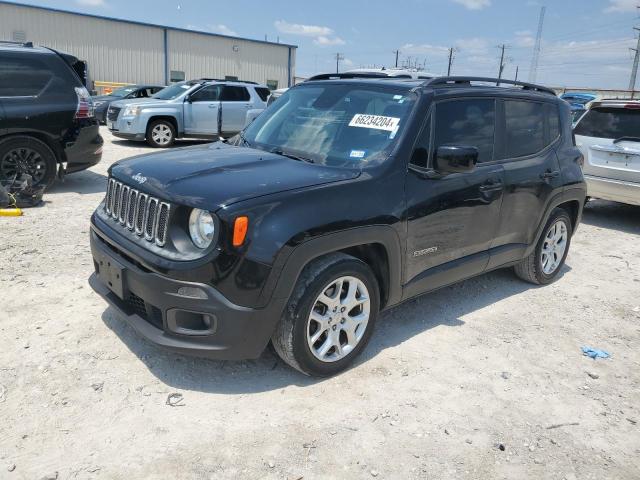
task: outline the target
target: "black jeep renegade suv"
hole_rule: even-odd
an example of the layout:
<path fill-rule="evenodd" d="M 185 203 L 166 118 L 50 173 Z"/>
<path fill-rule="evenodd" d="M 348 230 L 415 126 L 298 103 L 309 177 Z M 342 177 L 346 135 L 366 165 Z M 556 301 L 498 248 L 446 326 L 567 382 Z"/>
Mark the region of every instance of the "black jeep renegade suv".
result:
<path fill-rule="evenodd" d="M 368 342 L 380 311 L 423 293 L 497 268 L 514 267 L 518 276 L 537 285 L 552 282 L 560 272 L 582 212 L 585 196 L 581 154 L 573 143 L 569 106 L 544 87 L 512 82 L 510 87 L 486 86 L 488 79 L 449 77 L 426 81 L 370 78 L 346 75 L 321 75 L 289 90 L 239 135 L 228 141 L 141 156 L 116 163 L 111 168 L 106 198 L 92 216 L 91 245 L 96 270 L 89 283 L 144 337 L 171 350 L 223 359 L 257 358 L 271 339 L 277 353 L 291 366 L 309 375 L 332 375 L 348 366 Z"/>

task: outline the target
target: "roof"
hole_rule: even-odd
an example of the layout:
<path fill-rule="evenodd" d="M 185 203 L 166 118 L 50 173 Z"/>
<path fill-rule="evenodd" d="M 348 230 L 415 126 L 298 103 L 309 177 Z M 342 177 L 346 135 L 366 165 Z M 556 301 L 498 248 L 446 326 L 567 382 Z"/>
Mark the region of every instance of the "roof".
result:
<path fill-rule="evenodd" d="M 113 21 L 135 25 L 159 28 L 169 30 L 192 33 L 210 36 L 246 41 L 256 43 L 293 48 L 297 48 L 297 45 L 260 40 L 203 31 L 182 28 L 164 25 L 129 20 L 118 18 L 78 12 L 56 8 L 31 5 L 15 2 L 0 0 L 0 6 L 7 5 L 34 9 L 51 12 L 68 14 L 103 20 Z"/>

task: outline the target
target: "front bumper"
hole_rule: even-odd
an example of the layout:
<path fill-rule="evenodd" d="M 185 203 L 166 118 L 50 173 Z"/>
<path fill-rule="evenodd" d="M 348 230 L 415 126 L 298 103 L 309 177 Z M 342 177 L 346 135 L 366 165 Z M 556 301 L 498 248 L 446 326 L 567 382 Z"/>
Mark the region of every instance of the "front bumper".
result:
<path fill-rule="evenodd" d="M 91 228 L 91 248 L 96 272 L 89 279 L 90 286 L 100 295 L 143 337 L 155 344 L 178 353 L 225 360 L 234 360 L 258 358 L 266 346 L 284 307 L 284 302 L 274 301 L 264 309 L 254 309 L 235 305 L 210 285 L 176 280 L 145 270 L 123 252 L 119 252 L 96 234 Z"/>
<path fill-rule="evenodd" d="M 587 195 L 591 197 L 633 205 L 640 205 L 640 183 L 630 182 L 599 177 L 588 175 L 584 175 L 587 185 Z"/>
<path fill-rule="evenodd" d="M 140 116 L 123 116 L 121 113 L 114 123 L 107 118 L 107 125 L 110 131 L 114 136 L 130 140 L 144 141 L 146 136 L 146 118 L 144 119 Z"/>

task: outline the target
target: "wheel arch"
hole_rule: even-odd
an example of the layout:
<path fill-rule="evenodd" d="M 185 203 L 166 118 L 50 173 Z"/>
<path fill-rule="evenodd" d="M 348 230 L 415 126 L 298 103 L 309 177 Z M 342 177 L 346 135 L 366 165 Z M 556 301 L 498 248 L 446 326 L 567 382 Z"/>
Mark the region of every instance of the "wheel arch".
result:
<path fill-rule="evenodd" d="M 59 142 L 47 135 L 41 132 L 29 131 L 21 131 L 19 132 L 12 132 L 9 134 L 0 137 L 0 143 L 15 137 L 31 137 L 44 143 L 53 153 L 57 164 L 66 161 L 66 156 Z"/>
<path fill-rule="evenodd" d="M 181 134 L 179 127 L 177 118 L 171 115 L 163 114 L 155 114 L 157 115 L 152 115 L 148 117 L 145 133 L 146 136 L 150 126 L 154 121 L 163 120 L 170 122 L 173 126 L 175 130 L 176 137 L 179 137 Z"/>
<path fill-rule="evenodd" d="M 361 260 L 371 268 L 380 286 L 381 308 L 387 307 L 400 302 L 402 293 L 402 267 L 401 263 L 402 255 L 401 243 L 398 234 L 391 226 L 379 226 L 360 227 L 321 236 L 303 243 L 291 250 L 289 254 L 281 253 L 276 260 L 272 273 L 273 282 L 268 282 L 263 291 L 262 300 L 268 301 L 268 297 L 278 299 L 289 298 L 299 277 L 306 265 L 323 256 L 333 253 L 345 253 Z"/>

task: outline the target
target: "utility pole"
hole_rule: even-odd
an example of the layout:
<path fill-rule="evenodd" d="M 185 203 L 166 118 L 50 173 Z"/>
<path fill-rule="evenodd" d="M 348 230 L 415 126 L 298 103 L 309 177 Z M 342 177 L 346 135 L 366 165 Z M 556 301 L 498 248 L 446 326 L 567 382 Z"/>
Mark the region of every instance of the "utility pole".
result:
<path fill-rule="evenodd" d="M 344 57 L 341 53 L 337 53 L 335 54 L 336 64 L 336 73 L 339 73 L 339 62 L 344 59 Z"/>
<path fill-rule="evenodd" d="M 397 69 L 398 65 L 400 51 L 398 49 L 393 52 L 394 54 L 395 52 L 395 66 Z"/>
<path fill-rule="evenodd" d="M 542 6 L 540 11 L 539 18 L 538 27 L 535 44 L 534 51 L 529 72 L 529 82 L 535 83 L 536 79 L 538 65 L 541 48 L 541 42 L 543 27 L 544 19 L 546 8 L 545 6 Z"/>
<path fill-rule="evenodd" d="M 449 50 L 448 68 L 447 72 L 447 76 L 450 76 L 451 72 L 452 65 L 454 56 L 454 47 L 450 47 Z"/>
<path fill-rule="evenodd" d="M 519 66 L 516 66 L 515 79 L 514 79 L 517 83 L 518 78 L 519 68 Z"/>
<path fill-rule="evenodd" d="M 501 48 L 501 55 L 498 74 L 498 80 L 496 84 L 498 87 L 500 84 L 500 79 L 502 78 L 502 74 L 504 69 L 504 57 L 506 45 L 502 43 L 502 45 L 498 47 Z"/>
<path fill-rule="evenodd" d="M 640 33 L 639 33 L 638 37 L 637 46 L 635 49 L 630 49 L 635 52 L 633 65 L 630 79 L 629 88 L 632 92 L 632 95 L 635 89 L 637 73 L 640 59 Z M 634 30 L 640 32 L 640 27 L 634 27 Z"/>

